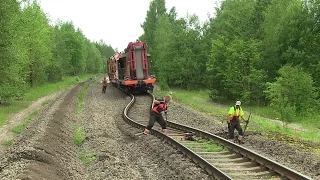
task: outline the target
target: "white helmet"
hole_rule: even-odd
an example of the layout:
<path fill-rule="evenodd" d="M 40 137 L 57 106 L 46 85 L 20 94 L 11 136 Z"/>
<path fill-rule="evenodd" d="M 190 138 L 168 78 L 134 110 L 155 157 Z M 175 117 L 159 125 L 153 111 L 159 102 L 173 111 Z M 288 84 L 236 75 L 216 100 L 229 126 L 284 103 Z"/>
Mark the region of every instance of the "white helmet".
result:
<path fill-rule="evenodd" d="M 240 106 L 241 105 L 241 101 L 236 101 L 235 105 L 239 105 Z"/>

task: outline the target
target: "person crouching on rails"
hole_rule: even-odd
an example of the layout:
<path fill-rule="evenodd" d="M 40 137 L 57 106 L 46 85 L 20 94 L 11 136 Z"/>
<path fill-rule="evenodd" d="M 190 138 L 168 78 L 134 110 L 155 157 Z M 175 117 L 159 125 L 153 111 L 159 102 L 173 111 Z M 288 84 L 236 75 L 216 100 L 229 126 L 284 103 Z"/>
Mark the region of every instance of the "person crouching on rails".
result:
<path fill-rule="evenodd" d="M 150 118 L 145 130 L 144 129 L 144 134 L 150 134 L 150 131 L 154 125 L 155 121 L 156 121 L 161 125 L 163 134 L 164 133 L 167 133 L 167 123 L 164 119 L 162 115 L 162 112 L 167 113 L 168 105 L 168 104 L 171 100 L 171 96 L 168 95 L 164 97 L 157 99 L 154 101 L 154 105 L 151 111 L 150 112 Z"/>
<path fill-rule="evenodd" d="M 243 131 L 240 124 L 239 117 L 246 122 L 245 118 L 244 117 L 244 113 L 242 108 L 241 107 L 241 103 L 240 101 L 236 101 L 235 106 L 230 107 L 228 114 L 228 125 L 229 137 L 229 141 L 234 141 L 234 132 L 235 128 L 237 130 L 239 135 L 238 138 L 239 141 L 242 141 L 243 135 Z"/>

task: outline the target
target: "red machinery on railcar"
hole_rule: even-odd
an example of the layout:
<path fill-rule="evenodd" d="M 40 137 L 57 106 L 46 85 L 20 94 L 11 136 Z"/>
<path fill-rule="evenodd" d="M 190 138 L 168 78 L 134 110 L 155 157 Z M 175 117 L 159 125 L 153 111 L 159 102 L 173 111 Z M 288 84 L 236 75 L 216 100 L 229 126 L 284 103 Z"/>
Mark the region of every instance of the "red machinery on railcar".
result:
<path fill-rule="evenodd" d="M 107 60 L 108 75 L 111 82 L 115 85 L 126 90 L 134 90 L 141 91 L 145 92 L 149 90 L 152 92 L 153 90 L 154 84 L 156 80 L 154 77 L 149 75 L 148 58 L 151 56 L 147 52 L 147 48 L 146 43 L 137 41 L 138 42 L 130 42 L 124 52 L 115 54 Z"/>

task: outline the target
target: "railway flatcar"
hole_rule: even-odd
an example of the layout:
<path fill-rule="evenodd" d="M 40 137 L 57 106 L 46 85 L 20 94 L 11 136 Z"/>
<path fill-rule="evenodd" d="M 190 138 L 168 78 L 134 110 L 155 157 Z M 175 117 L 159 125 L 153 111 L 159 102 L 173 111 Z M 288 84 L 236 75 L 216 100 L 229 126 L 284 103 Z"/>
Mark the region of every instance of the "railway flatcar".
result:
<path fill-rule="evenodd" d="M 147 48 L 146 43 L 138 41 L 136 42 L 130 42 L 124 52 L 117 53 L 110 57 L 107 61 L 108 75 L 111 83 L 118 87 L 128 91 L 133 91 L 142 92 L 153 91 L 154 85 L 156 81 L 155 77 L 150 75 L 149 72 L 148 60 L 151 56 L 147 52 Z"/>

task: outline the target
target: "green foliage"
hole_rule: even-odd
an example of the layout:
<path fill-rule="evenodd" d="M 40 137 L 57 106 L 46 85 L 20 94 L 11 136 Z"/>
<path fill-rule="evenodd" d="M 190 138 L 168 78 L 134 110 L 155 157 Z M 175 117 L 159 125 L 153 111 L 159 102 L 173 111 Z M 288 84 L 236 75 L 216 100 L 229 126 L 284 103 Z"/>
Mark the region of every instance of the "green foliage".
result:
<path fill-rule="evenodd" d="M 320 57 L 318 52 L 320 48 L 319 19 L 319 0 L 255 0 L 223 0 L 221 6 L 216 8 L 216 14 L 204 23 L 200 23 L 196 15 L 187 15 L 183 18 L 179 18 L 173 6 L 168 12 L 156 10 L 159 8 L 157 0 L 152 0 L 143 26 L 144 32 L 139 39 L 146 41 L 152 54 L 152 69 L 156 74 L 158 86 L 165 90 L 174 87 L 189 89 L 210 89 L 210 97 L 215 100 L 232 101 L 238 99 L 248 104 L 261 106 L 270 104 L 270 100 L 264 92 L 267 88 L 266 82 L 274 82 L 279 75 L 278 70 L 287 64 L 303 68 L 306 73 L 310 74 L 315 83 L 313 87 L 320 88 Z M 278 108 L 284 119 L 290 120 L 295 117 L 288 117 L 294 113 L 284 114 L 295 110 L 299 114 L 309 108 L 290 104 L 282 109 Z M 311 98 L 318 99 L 317 95 Z M 318 108 L 318 103 L 313 106 Z"/>
<path fill-rule="evenodd" d="M 235 39 L 227 43 L 225 38 L 222 37 L 218 39 L 213 41 L 211 57 L 207 63 L 207 71 L 209 75 L 212 92 L 212 98 L 226 97 L 230 99 L 242 99 L 250 103 L 258 103 L 263 96 L 262 91 L 264 88 L 264 82 L 263 84 L 265 78 L 264 71 L 258 68 L 258 66 L 261 61 L 261 57 L 258 49 L 259 45 L 258 41 L 253 40 L 245 41 L 241 39 Z"/>
<path fill-rule="evenodd" d="M 77 75 L 75 78 L 76 83 L 77 82 L 81 81 L 80 80 L 80 79 Z"/>
<path fill-rule="evenodd" d="M 21 18 L 22 24 L 21 29 L 23 29 L 22 33 L 25 38 L 23 44 L 26 49 L 26 54 L 28 60 L 25 67 L 26 77 L 27 75 L 27 81 L 31 87 L 42 84 L 47 81 L 47 77 L 46 70 L 49 64 L 49 60 L 52 59 L 51 46 L 51 36 L 50 27 L 46 16 L 41 10 L 38 4 L 34 3 L 29 4 L 23 9 Z"/>
<path fill-rule="evenodd" d="M 107 58 L 112 55 L 114 51 L 112 47 L 107 45 L 103 42 L 96 43 L 92 42 L 86 38 L 80 29 L 75 29 L 72 22 L 58 22 L 54 25 L 49 24 L 49 20 L 36 1 L 23 1 L 10 0 L 0 2 L 0 59 L 0 104 L 10 102 L 16 98 L 23 98 L 24 94 L 32 89 L 50 82 L 57 82 L 62 80 L 64 76 L 74 75 L 73 76 L 89 73 L 96 73 L 105 72 L 105 62 Z"/>
<path fill-rule="evenodd" d="M 214 31 L 214 37 L 218 35 L 219 36 L 223 36 L 230 40 L 234 38 L 240 37 L 245 39 L 252 38 L 256 29 L 252 26 L 252 19 L 254 18 L 255 8 L 256 2 L 251 0 L 226 0 L 222 2 L 221 7 L 217 9 L 216 17 L 213 20 L 212 24 Z"/>
<path fill-rule="evenodd" d="M 0 4 L 0 39 L 0 103 L 6 101 L 10 101 L 15 97 L 19 97 L 24 91 L 26 87 L 25 75 L 20 73 L 23 72 L 23 65 L 26 64 L 25 50 L 22 44 L 23 39 L 22 37 L 22 33 L 20 30 L 20 22 L 19 18 L 21 15 L 20 7 L 19 3 L 15 0 L 10 0 L 6 1 L 1 1 Z"/>
<path fill-rule="evenodd" d="M 83 143 L 86 137 L 85 132 L 83 128 L 79 126 L 76 126 L 74 129 L 73 137 L 74 141 L 74 142 L 77 146 L 81 146 Z"/>
<path fill-rule="evenodd" d="M 165 14 L 166 10 L 165 4 L 165 0 L 152 0 L 149 5 L 149 9 L 146 16 L 145 21 L 141 26 L 144 30 L 144 34 L 140 37 L 138 38 L 142 41 L 146 42 L 148 45 L 148 53 L 153 54 L 154 52 L 154 46 L 156 45 L 155 40 L 155 36 L 154 36 L 156 29 L 157 23 L 161 16 Z M 154 64 L 157 60 L 156 58 L 152 58 L 152 59 L 153 60 L 149 59 L 150 69 L 150 71 L 152 74 L 156 72 L 156 67 L 155 69 Z"/>
<path fill-rule="evenodd" d="M 268 89 L 266 92 L 271 102 L 271 106 L 275 107 L 281 112 L 279 112 L 284 120 L 291 120 L 295 115 L 300 114 L 307 114 L 309 110 L 317 108 L 317 101 L 315 100 L 317 97 L 316 88 L 314 87 L 314 83 L 311 76 L 307 73 L 305 73 L 301 67 L 287 65 L 282 67 L 279 71 L 280 77 L 277 77 L 275 82 L 266 84 L 268 85 Z"/>
<path fill-rule="evenodd" d="M 204 85 L 205 77 L 198 74 L 205 71 L 206 51 L 201 45 L 202 39 L 202 29 L 198 17 L 195 15 L 189 15 L 185 18 L 177 18 L 177 14 L 175 8 L 171 8 L 169 12 L 166 13 L 164 1 L 153 0 L 150 4 L 149 10 L 147 13 L 146 20 L 143 24 L 144 34 L 139 38 L 148 44 L 148 51 L 152 54 L 150 72 L 155 73 L 160 87 L 164 89 L 169 89 L 169 86 L 175 86 L 193 89 L 201 87 Z"/>

